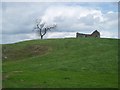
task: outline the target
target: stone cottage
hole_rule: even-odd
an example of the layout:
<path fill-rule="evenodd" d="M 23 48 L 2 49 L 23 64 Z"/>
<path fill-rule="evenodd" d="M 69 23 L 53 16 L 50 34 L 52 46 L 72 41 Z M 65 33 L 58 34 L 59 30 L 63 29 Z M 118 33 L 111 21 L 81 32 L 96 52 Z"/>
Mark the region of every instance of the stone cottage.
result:
<path fill-rule="evenodd" d="M 88 34 L 78 33 L 77 31 L 76 36 L 76 38 L 81 37 L 91 37 L 100 38 L 100 31 L 99 33 L 96 29 L 92 34 Z"/>

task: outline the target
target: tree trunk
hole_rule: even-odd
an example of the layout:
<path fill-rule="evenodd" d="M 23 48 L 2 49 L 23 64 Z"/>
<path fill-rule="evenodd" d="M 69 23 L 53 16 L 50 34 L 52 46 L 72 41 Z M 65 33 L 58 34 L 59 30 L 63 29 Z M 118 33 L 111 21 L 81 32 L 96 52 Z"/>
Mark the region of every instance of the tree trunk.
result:
<path fill-rule="evenodd" d="M 43 35 L 41 35 L 41 39 L 43 39 Z"/>

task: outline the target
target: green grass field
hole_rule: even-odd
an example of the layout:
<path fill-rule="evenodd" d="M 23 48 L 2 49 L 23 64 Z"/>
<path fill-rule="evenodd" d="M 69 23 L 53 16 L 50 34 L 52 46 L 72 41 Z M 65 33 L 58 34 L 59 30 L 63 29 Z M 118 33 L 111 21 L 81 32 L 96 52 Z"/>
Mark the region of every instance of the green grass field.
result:
<path fill-rule="evenodd" d="M 9 44 L 3 45 L 2 49 L 3 51 L 3 61 L 2 66 L 3 72 L 2 70 L 3 78 L 3 87 L 6 88 L 37 88 L 117 88 L 118 86 L 118 39 L 110 39 L 88 38 L 82 38 L 74 39 L 76 38 L 73 38 L 69 39 L 56 39 L 38 40 L 34 40 L 21 42 L 13 44 Z"/>

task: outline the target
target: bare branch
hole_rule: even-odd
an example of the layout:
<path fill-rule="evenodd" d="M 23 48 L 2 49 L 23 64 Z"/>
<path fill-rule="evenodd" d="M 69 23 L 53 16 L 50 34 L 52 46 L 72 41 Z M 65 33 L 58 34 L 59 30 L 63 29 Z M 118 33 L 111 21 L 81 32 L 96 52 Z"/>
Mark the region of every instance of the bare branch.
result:
<path fill-rule="evenodd" d="M 40 24 L 40 28 L 42 29 L 45 25 L 45 21 L 44 23 Z"/>
<path fill-rule="evenodd" d="M 48 31 L 56 27 L 56 24 L 50 26 L 46 26 L 46 23 L 44 21 L 43 23 L 41 19 L 37 20 L 36 21 L 36 27 L 34 29 L 38 32 L 41 37 L 42 40 L 43 37 L 47 32 Z"/>

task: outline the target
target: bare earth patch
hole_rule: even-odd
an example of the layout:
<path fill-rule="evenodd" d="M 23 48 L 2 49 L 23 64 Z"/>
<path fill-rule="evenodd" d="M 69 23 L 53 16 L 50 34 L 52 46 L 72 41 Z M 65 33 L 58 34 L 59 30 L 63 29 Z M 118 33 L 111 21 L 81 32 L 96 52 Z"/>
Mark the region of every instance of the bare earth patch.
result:
<path fill-rule="evenodd" d="M 20 59 L 27 57 L 31 57 L 35 56 L 42 55 L 46 54 L 48 52 L 49 48 L 48 46 L 38 45 L 30 45 L 32 46 L 27 46 L 21 49 L 18 49 L 19 47 L 15 49 L 10 48 L 12 47 L 9 47 L 5 46 L 7 47 L 2 47 L 2 52 L 3 50 L 2 55 L 2 60 L 11 60 L 15 59 L 13 60 Z"/>

